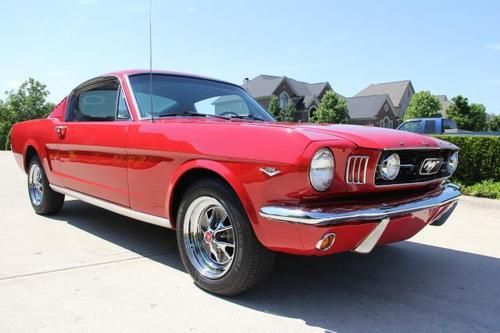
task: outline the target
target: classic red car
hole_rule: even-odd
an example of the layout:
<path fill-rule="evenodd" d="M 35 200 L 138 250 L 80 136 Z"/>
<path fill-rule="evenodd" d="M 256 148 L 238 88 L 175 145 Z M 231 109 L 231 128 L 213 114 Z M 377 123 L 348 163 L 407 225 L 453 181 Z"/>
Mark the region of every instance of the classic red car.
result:
<path fill-rule="evenodd" d="M 29 198 L 36 214 L 55 214 L 61 209 L 66 195 L 138 220 L 176 229 L 179 249 L 182 261 L 198 286 L 211 292 L 223 295 L 234 295 L 246 290 L 263 279 L 271 269 L 275 252 L 303 255 L 325 255 L 349 251 L 368 253 L 376 246 L 409 239 L 425 226 L 443 224 L 456 206 L 460 190 L 447 181 L 458 165 L 457 146 L 434 138 L 387 129 L 344 125 L 318 125 L 275 122 L 269 114 L 239 86 L 217 80 L 177 73 L 130 70 L 107 74 L 82 83 L 57 105 L 48 118 L 19 123 L 14 126 L 11 136 L 12 149 L 18 164 L 27 173 Z"/>

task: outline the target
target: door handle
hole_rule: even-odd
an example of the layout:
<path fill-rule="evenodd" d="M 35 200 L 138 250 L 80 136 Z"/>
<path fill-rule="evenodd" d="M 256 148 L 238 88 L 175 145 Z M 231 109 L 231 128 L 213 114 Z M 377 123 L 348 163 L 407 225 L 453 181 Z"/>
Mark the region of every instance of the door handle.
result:
<path fill-rule="evenodd" d="M 66 133 L 67 126 L 55 126 L 55 130 L 59 138 L 64 138 Z"/>

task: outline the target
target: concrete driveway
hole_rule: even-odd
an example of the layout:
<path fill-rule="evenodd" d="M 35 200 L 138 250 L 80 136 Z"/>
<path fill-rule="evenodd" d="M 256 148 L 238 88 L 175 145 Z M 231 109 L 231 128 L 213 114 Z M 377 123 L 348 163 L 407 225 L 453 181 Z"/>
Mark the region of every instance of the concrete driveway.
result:
<path fill-rule="evenodd" d="M 44 217 L 34 214 L 27 199 L 25 175 L 19 170 L 8 152 L 0 152 L 0 159 L 0 291 L 0 332 L 71 331 L 113 332 L 118 331 L 191 331 L 196 332 L 229 331 L 292 332 L 299 331 L 335 331 L 342 332 L 461 331 L 500 332 L 500 201 L 464 197 L 452 218 L 442 227 L 428 227 L 412 240 L 378 249 L 368 255 L 346 254 L 320 258 L 307 258 L 278 255 L 274 270 L 264 285 L 237 298 L 227 299 L 210 295 L 194 286 L 179 259 L 174 232 L 128 219 L 74 200 L 68 200 L 60 214 L 54 217 Z"/>

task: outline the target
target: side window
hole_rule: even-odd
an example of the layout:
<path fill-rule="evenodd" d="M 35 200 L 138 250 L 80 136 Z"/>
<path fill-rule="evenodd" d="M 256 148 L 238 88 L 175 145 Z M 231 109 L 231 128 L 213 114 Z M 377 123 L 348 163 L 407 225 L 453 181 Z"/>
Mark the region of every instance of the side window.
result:
<path fill-rule="evenodd" d="M 419 133 L 421 121 L 413 121 L 405 123 L 399 127 L 399 129 L 404 131 L 416 133 Z"/>
<path fill-rule="evenodd" d="M 457 129 L 457 126 L 455 122 L 451 120 L 447 119 L 445 119 L 444 118 L 443 123 L 444 130 Z"/>
<path fill-rule="evenodd" d="M 124 90 L 120 90 L 119 93 L 117 108 L 117 114 L 116 119 L 121 120 L 126 120 L 130 119 L 130 115 L 125 98 L 123 91 Z"/>
<path fill-rule="evenodd" d="M 115 120 L 118 90 L 118 82 L 110 81 L 100 83 L 90 86 L 87 88 L 76 92 L 72 97 L 66 120 L 72 122 L 99 121 L 113 121 Z"/>
<path fill-rule="evenodd" d="M 432 134 L 436 133 L 436 121 L 432 120 L 426 120 L 424 123 L 424 133 L 427 134 Z"/>

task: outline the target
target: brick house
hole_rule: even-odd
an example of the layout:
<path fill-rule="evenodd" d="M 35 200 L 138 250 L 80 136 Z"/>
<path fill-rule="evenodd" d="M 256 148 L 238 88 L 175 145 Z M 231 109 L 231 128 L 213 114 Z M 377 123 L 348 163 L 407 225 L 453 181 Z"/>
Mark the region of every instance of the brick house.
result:
<path fill-rule="evenodd" d="M 308 122 L 312 115 L 316 111 L 325 92 L 332 89 L 328 82 L 310 83 L 300 81 L 284 76 L 260 75 L 252 79 L 245 79 L 243 83 L 244 89 L 266 109 L 268 109 L 272 96 L 277 96 L 281 108 L 286 108 L 291 103 L 295 103 L 297 110 L 295 121 Z"/>
<path fill-rule="evenodd" d="M 384 95 L 357 96 L 346 98 L 346 101 L 350 118 L 348 123 L 350 124 L 374 126 L 378 127 L 393 128 L 397 126 L 398 121 L 396 116 L 395 109 L 388 94 L 382 94 Z"/>
<path fill-rule="evenodd" d="M 402 80 L 404 81 L 389 82 L 376 84 L 372 84 L 367 87 L 354 96 L 356 97 L 365 96 L 384 95 L 388 95 L 392 103 L 398 123 L 402 121 L 406 112 L 412 97 L 416 93 L 410 80 Z"/>

